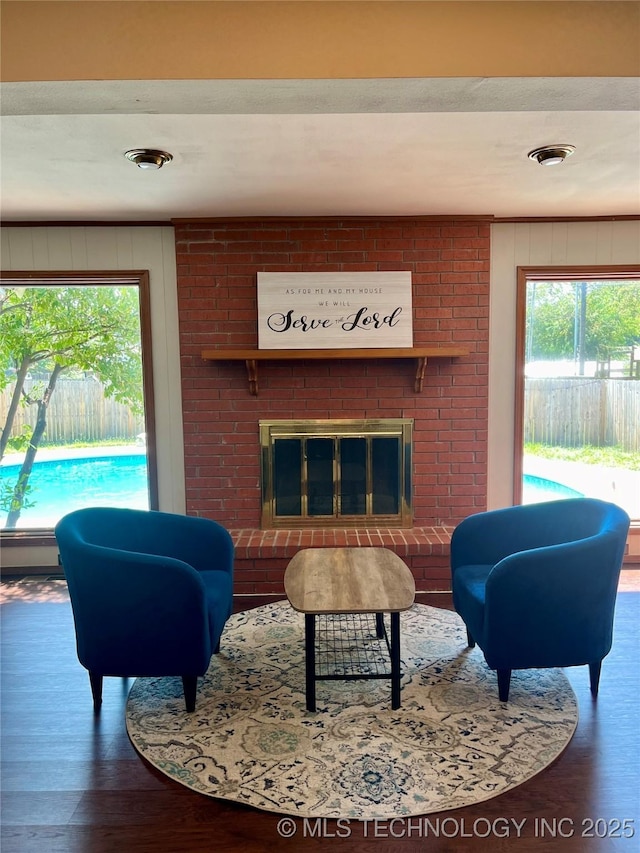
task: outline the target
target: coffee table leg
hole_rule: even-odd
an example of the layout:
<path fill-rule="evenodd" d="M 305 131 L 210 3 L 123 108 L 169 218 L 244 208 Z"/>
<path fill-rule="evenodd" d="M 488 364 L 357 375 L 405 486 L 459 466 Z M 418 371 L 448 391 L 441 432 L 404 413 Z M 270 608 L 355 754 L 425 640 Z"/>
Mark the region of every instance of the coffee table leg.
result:
<path fill-rule="evenodd" d="M 378 639 L 382 639 L 384 635 L 384 617 L 383 613 L 376 613 L 376 635 Z"/>
<path fill-rule="evenodd" d="M 308 711 L 316 711 L 315 652 L 315 614 L 305 614 L 305 665 L 306 687 L 306 707 Z"/>
<path fill-rule="evenodd" d="M 392 699 L 392 709 L 396 709 L 400 708 L 401 702 L 400 698 L 401 690 L 400 649 L 400 614 L 396 612 L 390 614 L 391 628 L 390 645 L 391 667 Z"/>

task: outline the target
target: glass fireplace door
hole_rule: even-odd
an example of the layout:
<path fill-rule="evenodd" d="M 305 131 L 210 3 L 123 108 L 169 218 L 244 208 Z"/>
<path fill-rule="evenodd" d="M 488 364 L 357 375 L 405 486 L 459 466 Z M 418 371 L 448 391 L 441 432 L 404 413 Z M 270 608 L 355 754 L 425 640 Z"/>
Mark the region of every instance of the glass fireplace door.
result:
<path fill-rule="evenodd" d="M 263 527 L 411 526 L 411 443 L 412 421 L 403 419 L 380 421 L 308 421 L 300 422 L 278 421 L 260 422 L 262 461 Z"/>

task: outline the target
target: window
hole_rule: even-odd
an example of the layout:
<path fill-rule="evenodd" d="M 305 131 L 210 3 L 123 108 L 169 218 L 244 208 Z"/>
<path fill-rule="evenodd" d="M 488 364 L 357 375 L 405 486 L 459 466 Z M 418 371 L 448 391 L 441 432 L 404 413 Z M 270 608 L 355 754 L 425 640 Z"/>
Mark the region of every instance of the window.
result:
<path fill-rule="evenodd" d="M 156 509 L 157 503 L 148 273 L 95 273 L 4 273 L 0 285 L 0 505 L 2 534 L 6 536 L 25 531 L 50 531 L 65 513 L 85 505 L 114 505 Z"/>
<path fill-rule="evenodd" d="M 517 298 L 516 421 L 514 502 L 519 503 L 583 495 L 609 500 L 622 506 L 633 519 L 640 519 L 640 269 L 618 267 L 519 268 Z"/>

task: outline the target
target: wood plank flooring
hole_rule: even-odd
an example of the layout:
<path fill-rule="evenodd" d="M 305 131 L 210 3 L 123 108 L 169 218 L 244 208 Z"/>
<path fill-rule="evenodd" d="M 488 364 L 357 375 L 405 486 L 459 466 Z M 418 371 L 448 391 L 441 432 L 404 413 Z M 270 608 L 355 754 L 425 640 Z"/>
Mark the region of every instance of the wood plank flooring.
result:
<path fill-rule="evenodd" d="M 123 721 L 128 684 L 120 679 L 106 679 L 101 717 L 94 718 L 87 672 L 77 662 L 71 612 L 63 581 L 38 580 L 2 584 L 2 853 L 171 853 L 347 850 L 353 853 L 495 851 L 582 853 L 633 853 L 640 850 L 640 632 L 640 571 L 624 571 L 617 604 L 614 647 L 603 665 L 599 699 L 594 703 L 589 694 L 587 666 L 566 670 L 579 701 L 580 723 L 571 744 L 553 765 L 523 786 L 480 805 L 429 816 L 430 826 L 417 818 L 378 823 L 294 821 L 295 835 L 287 839 L 278 833 L 280 816 L 201 796 L 173 782 L 147 765 L 130 745 Z M 437 606 L 451 606 L 446 595 L 419 600 Z M 634 838 L 618 837 L 629 833 L 622 821 L 635 830 Z M 243 608 L 256 603 L 242 600 Z"/>

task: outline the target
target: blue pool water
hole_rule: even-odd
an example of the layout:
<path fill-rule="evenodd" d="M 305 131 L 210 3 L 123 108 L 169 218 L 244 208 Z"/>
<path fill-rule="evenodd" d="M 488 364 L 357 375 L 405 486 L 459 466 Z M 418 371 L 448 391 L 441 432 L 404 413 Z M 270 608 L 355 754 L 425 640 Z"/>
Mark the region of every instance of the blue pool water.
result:
<path fill-rule="evenodd" d="M 149 509 L 146 454 L 142 451 L 123 455 L 110 455 L 42 461 L 35 463 L 30 479 L 31 491 L 28 498 L 34 505 L 22 511 L 17 528 L 52 528 L 65 513 L 85 506 L 104 505 Z M 572 497 L 583 497 L 582 493 L 557 482 L 527 474 L 523 479 L 523 504 Z M 0 486 L 5 483 L 14 484 L 20 469 L 18 465 L 0 466 Z M 4 526 L 7 516 L 0 516 L 0 527 Z"/>
<path fill-rule="evenodd" d="M 62 516 L 72 510 L 92 505 L 104 505 L 149 509 L 146 454 L 142 452 L 123 455 L 111 455 L 61 459 L 35 462 L 29 483 L 32 488 L 27 497 L 33 506 L 22 510 L 18 523 L 18 529 L 24 528 L 53 527 Z M 19 465 L 0 466 L 0 485 L 7 483 L 14 486 L 20 469 Z M 5 527 L 6 513 L 0 516 L 0 527 Z"/>
<path fill-rule="evenodd" d="M 526 504 L 545 501 L 556 500 L 564 498 L 583 497 L 582 493 L 560 483 L 547 479 L 526 474 L 523 478 L 523 491 L 522 502 Z"/>

